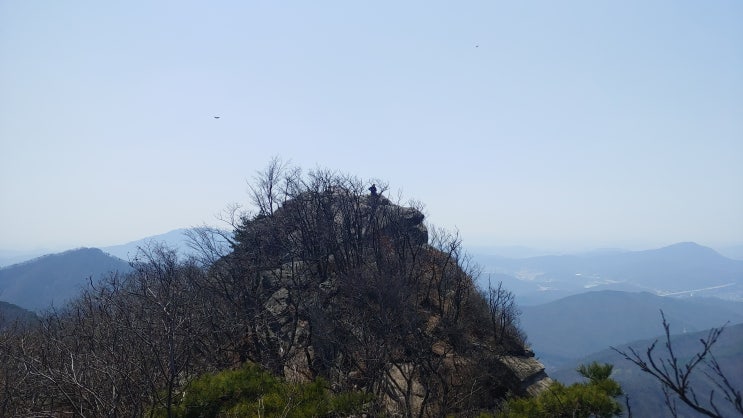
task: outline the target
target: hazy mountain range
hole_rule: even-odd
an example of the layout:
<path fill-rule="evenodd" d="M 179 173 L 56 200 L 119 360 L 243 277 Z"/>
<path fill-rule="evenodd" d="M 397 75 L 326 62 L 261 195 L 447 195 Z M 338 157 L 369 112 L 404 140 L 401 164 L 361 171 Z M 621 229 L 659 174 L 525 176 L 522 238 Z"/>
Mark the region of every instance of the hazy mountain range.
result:
<path fill-rule="evenodd" d="M 730 259 L 709 248 L 692 243 L 681 243 L 654 250 L 640 251 L 603 250 L 579 255 L 546 255 L 524 258 L 510 258 L 497 255 L 475 254 L 473 258 L 484 269 L 478 283 L 482 286 L 500 281 L 515 294 L 522 311 L 521 324 L 535 353 L 557 380 L 568 379 L 563 369 L 573 369 L 577 364 L 594 359 L 620 365 L 619 360 L 609 352 L 591 354 L 632 341 L 653 338 L 663 333 L 659 310 L 664 311 L 673 331 L 685 335 L 730 323 L 743 323 L 743 265 L 743 261 Z M 84 248 L 43 256 L 0 269 L 0 315 L 33 319 L 31 311 L 42 311 L 52 305 L 59 306 L 74 296 L 86 284 L 114 271 L 125 272 L 131 268 L 127 260 L 133 259 L 140 247 L 163 243 L 186 254 L 191 252 L 185 228 L 129 243 L 100 249 Z M 617 366 L 618 380 L 630 390 L 653 382 L 635 383 L 631 366 Z M 740 369 L 743 347 L 741 343 L 737 351 L 731 348 L 725 361 Z M 730 326 L 726 332 L 736 342 L 741 328 Z M 511 248 L 512 254 L 528 252 L 522 248 Z M 637 398 L 638 406 L 653 402 Z"/>
<path fill-rule="evenodd" d="M 592 290 L 648 291 L 655 294 L 674 294 L 678 296 L 703 295 L 743 301 L 743 261 L 726 258 L 712 249 L 692 243 L 681 243 L 659 249 L 643 251 L 602 250 L 578 255 L 552 255 L 524 258 L 509 258 L 488 253 L 475 253 L 472 258 L 484 268 L 479 280 L 479 285 L 486 288 L 489 279 L 493 284 L 502 280 L 506 288 L 516 293 L 518 305 L 525 306 L 548 302 L 559 298 Z M 89 267 L 84 271 L 61 271 L 54 273 L 41 273 L 43 268 L 35 269 L 37 276 L 26 284 L 25 279 L 12 278 L 18 271 L 28 275 L 29 266 L 19 269 L 17 265 L 7 266 L 0 270 L 0 300 L 17 300 L 19 305 L 32 309 L 48 306 L 49 301 L 61 302 L 75 291 L 58 293 L 71 278 L 81 274 L 75 285 L 82 285 L 87 276 L 107 273 L 111 268 L 111 260 L 102 261 L 101 268 Z M 180 229 L 120 245 L 101 248 L 103 252 L 127 262 L 135 256 L 139 247 L 146 247 L 153 243 L 163 243 L 185 254 L 194 252 L 188 244 L 187 229 Z M 512 254 L 527 254 L 529 250 L 522 247 L 506 247 Z M 48 293 L 29 290 L 43 283 Z M 486 250 L 493 251 L 504 250 L 499 247 Z M 40 259 L 26 261 L 36 264 Z M 26 301 L 31 299 L 35 301 L 31 305 Z"/>
<path fill-rule="evenodd" d="M 0 300 L 6 301 L 30 310 L 42 310 L 48 308 L 53 304 L 58 307 L 76 295 L 82 287 L 90 280 L 97 281 L 104 275 L 114 271 L 123 272 L 129 271 L 131 267 L 128 263 L 94 248 L 81 248 L 60 253 L 47 255 L 28 261 L 0 269 Z"/>
<path fill-rule="evenodd" d="M 589 354 L 631 341 L 655 337 L 663 333 L 660 310 L 664 312 L 675 333 L 694 332 L 720 326 L 726 323 L 743 323 L 743 302 L 726 301 L 715 298 L 685 298 L 663 297 L 647 293 L 611 291 L 597 291 L 575 295 L 540 305 L 522 307 L 521 323 L 535 352 L 549 371 L 563 366 Z"/>
<path fill-rule="evenodd" d="M 105 275 L 115 271 L 123 273 L 130 270 L 129 262 L 135 258 L 140 248 L 147 248 L 155 244 L 163 244 L 176 250 L 184 256 L 192 254 L 196 251 L 189 245 L 188 229 L 177 229 L 164 234 L 148 237 L 121 245 L 99 248 L 81 248 L 45 255 L 0 268 L 0 301 L 5 301 L 33 311 L 43 310 L 53 305 L 58 307 L 77 294 L 79 290 L 91 280 L 96 281 Z"/>
<path fill-rule="evenodd" d="M 104 252 L 124 260 L 129 261 L 135 257 L 140 248 L 146 248 L 155 243 L 160 243 L 177 250 L 182 254 L 187 255 L 193 253 L 193 250 L 189 244 L 188 229 L 180 228 L 166 233 L 148 237 L 120 245 L 105 247 L 101 248 Z"/>
<path fill-rule="evenodd" d="M 151 243 L 163 243 L 170 247 L 185 253 L 190 251 L 188 244 L 187 228 L 183 228 L 156 235 L 147 237 L 126 243 L 112 246 L 100 247 L 102 251 L 126 261 L 131 260 L 136 254 L 139 247 L 146 247 Z M 39 250 L 27 251 L 7 250 L 0 250 L 0 267 L 6 267 L 15 264 L 31 260 L 40 256 L 57 252 Z"/>
<path fill-rule="evenodd" d="M 734 300 L 743 300 L 743 261 L 728 258 L 709 248 L 693 243 L 680 243 L 658 249 L 642 251 L 606 250 L 577 255 L 556 255 L 525 258 L 512 258 L 483 254 L 474 254 L 473 258 L 484 269 L 479 281 L 483 287 L 487 287 L 488 279 L 492 283 L 502 282 L 516 294 L 520 305 L 533 305 L 592 290 L 645 291 L 660 295 L 691 296 L 711 296 Z"/>

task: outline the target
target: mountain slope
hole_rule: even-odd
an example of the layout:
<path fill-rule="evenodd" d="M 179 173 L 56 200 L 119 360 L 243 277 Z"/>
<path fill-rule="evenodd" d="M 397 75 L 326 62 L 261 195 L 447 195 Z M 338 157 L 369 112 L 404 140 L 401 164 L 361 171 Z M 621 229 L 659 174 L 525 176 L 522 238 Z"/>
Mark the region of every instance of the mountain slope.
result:
<path fill-rule="evenodd" d="M 53 304 L 59 306 L 77 293 L 81 286 L 85 285 L 88 279 L 98 280 L 102 276 L 114 271 L 125 272 L 131 271 L 128 263 L 94 248 L 82 248 L 61 253 L 43 256 L 29 261 L 0 269 L 0 298 L 6 301 L 30 310 L 39 310 L 47 308 Z"/>
<path fill-rule="evenodd" d="M 663 333 L 659 310 L 663 310 L 670 323 L 679 331 L 693 332 L 723 325 L 727 322 L 743 322 L 743 303 L 709 299 L 682 299 L 656 296 L 649 293 L 636 293 L 612 291 L 596 291 L 568 297 L 542 305 L 522 307 L 521 325 L 529 337 L 532 347 L 549 370 L 569 361 L 609 347 L 640 339 L 649 338 Z"/>
<path fill-rule="evenodd" d="M 0 301 L 0 332 L 8 326 L 17 321 L 21 323 L 29 323 L 37 319 L 37 316 L 32 312 L 10 303 L 2 301 Z"/>
<path fill-rule="evenodd" d="M 615 365 L 612 377 L 618 381 L 630 398 L 633 415 L 641 417 L 672 417 L 664 406 L 663 395 L 659 383 L 613 350 L 607 349 L 582 358 L 561 369 L 549 373 L 555 379 L 568 384 L 582 380 L 575 370 L 578 365 L 595 361 Z M 712 351 L 734 387 L 743 388 L 743 374 L 739 372 L 743 367 L 743 324 L 727 325 Z M 703 331 L 672 336 L 674 351 L 683 362 L 701 349 L 699 339 L 707 337 L 708 331 Z M 712 390 L 716 390 L 716 398 L 724 417 L 736 415 L 722 399 L 721 394 L 709 380 L 702 377 L 702 373 L 707 370 L 704 366 L 698 370 L 700 378 L 694 381 L 694 389 L 704 400 Z M 632 346 L 641 353 L 652 344 L 655 338 L 634 342 L 617 347 L 620 351 L 626 351 Z M 665 355 L 662 337 L 655 352 L 660 355 Z M 690 412 L 687 408 L 681 407 L 683 417 L 697 416 Z M 681 330 L 671 321 L 671 332 Z"/>

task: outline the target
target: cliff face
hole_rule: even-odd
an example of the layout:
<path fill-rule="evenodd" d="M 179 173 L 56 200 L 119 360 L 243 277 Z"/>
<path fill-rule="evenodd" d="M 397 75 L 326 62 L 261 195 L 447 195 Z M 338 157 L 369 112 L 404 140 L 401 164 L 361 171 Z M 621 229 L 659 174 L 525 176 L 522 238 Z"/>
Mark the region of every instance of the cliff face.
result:
<path fill-rule="evenodd" d="M 323 377 L 336 389 L 372 391 L 387 413 L 430 416 L 492 408 L 508 394 L 535 394 L 550 382 L 542 366 L 524 346 L 522 335 L 499 308 L 498 301 L 488 300 L 476 287 L 456 237 L 437 231 L 429 235 L 420 209 L 398 206 L 381 196 L 360 193 L 361 188 L 335 185 L 304 189 L 271 213 L 245 220 L 237 231 L 233 254 L 226 260 L 250 291 L 245 304 L 250 307 L 253 319 L 242 347 L 242 357 L 259 363 L 292 380 L 305 380 Z"/>

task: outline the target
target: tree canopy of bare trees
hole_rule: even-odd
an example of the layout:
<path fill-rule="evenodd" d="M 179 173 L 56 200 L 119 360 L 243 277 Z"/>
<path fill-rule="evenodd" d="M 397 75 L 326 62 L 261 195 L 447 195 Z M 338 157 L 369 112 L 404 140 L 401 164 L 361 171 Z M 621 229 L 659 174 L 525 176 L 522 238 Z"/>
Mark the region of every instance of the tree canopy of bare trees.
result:
<path fill-rule="evenodd" d="M 229 235 L 205 228 L 192 231 L 192 246 L 201 250 L 201 256 L 183 260 L 172 250 L 157 246 L 143 250 L 132 263 L 134 271 L 127 275 L 111 274 L 105 281 L 91 282 L 71 304 L 44 314 L 39 326 L 16 329 L 0 334 L 0 386 L 2 391 L 1 416 L 56 416 L 101 417 L 175 415 L 184 390 L 199 375 L 252 363 L 291 381 L 327 380 L 333 390 L 357 390 L 374 396 L 377 407 L 407 416 L 431 416 L 491 408 L 508 394 L 524 391 L 514 373 L 497 358 L 502 355 L 525 355 L 524 337 L 517 327 L 517 311 L 511 294 L 499 285 L 483 293 L 473 285 L 477 269 L 463 253 L 459 236 L 425 225 L 421 206 L 393 204 L 384 183 L 375 179 L 376 193 L 368 194 L 369 182 L 323 169 L 305 173 L 276 159 L 251 184 L 252 213 L 231 212 L 234 232 Z M 221 234 L 232 246 L 226 249 L 213 234 Z"/>

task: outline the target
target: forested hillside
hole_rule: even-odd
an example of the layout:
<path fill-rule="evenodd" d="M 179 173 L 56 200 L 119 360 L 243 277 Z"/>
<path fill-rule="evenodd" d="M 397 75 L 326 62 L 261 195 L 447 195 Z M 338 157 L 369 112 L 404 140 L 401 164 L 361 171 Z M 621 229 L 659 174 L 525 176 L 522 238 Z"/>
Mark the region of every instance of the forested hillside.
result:
<path fill-rule="evenodd" d="M 275 162 L 257 178 L 251 190 L 255 212 L 235 214 L 231 251 L 219 254 L 216 238 L 206 229 L 195 235 L 202 257 L 183 260 L 167 248 L 155 247 L 138 255 L 129 274 L 115 273 L 88 287 L 69 304 L 43 315 L 40 327 L 21 327 L 0 335 L 0 388 L 5 395 L 0 416 L 68 414 L 80 416 L 177 416 L 190 410 L 183 393 L 199 396 L 191 382 L 202 381 L 209 375 L 254 365 L 289 382 L 319 382 L 319 389 L 364 401 L 353 408 L 374 415 L 384 413 L 425 416 L 495 411 L 508 396 L 524 396 L 541 391 L 550 381 L 524 344 L 525 335 L 517 328 L 517 312 L 512 294 L 499 286 L 482 293 L 474 284 L 475 271 L 468 263 L 457 236 L 425 226 L 422 211 L 390 202 L 384 186 L 321 170 L 304 174 Z M 239 394 L 222 393 L 209 408 L 228 407 L 218 399 L 232 399 L 230 408 L 242 405 Z M 286 412 L 298 407 L 289 395 L 282 401 Z M 342 410 L 327 410 L 326 415 L 340 414 Z"/>
<path fill-rule="evenodd" d="M 112 272 L 126 273 L 132 269 L 128 263 L 94 248 L 81 248 L 60 253 L 42 256 L 25 262 L 0 269 L 0 299 L 20 306 L 26 309 L 37 311 L 47 309 L 53 305 L 60 307 L 78 294 L 81 289 L 87 285 L 90 280 L 95 282 Z"/>
<path fill-rule="evenodd" d="M 578 359 L 592 353 L 629 342 L 658 336 L 664 332 L 659 318 L 661 309 L 679 333 L 700 331 L 725 324 L 743 322 L 743 303 L 709 298 L 683 298 L 663 297 L 647 293 L 608 291 L 599 291 L 579 294 L 541 305 L 522 307 L 521 324 L 528 334 L 537 354 L 549 370 L 573 363 Z"/>
<path fill-rule="evenodd" d="M 0 332 L 13 325 L 14 323 L 19 322 L 23 324 L 32 324 L 39 318 L 32 312 L 10 303 L 2 301 L 0 301 Z"/>

